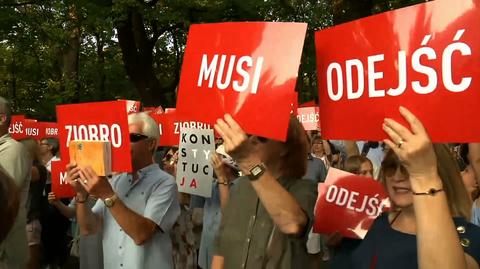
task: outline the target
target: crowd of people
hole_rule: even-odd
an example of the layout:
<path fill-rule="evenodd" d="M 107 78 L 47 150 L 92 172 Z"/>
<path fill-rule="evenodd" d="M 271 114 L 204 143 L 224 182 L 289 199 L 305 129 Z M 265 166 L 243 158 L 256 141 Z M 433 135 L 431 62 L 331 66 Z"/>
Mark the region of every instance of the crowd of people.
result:
<path fill-rule="evenodd" d="M 306 131 L 293 115 L 290 119 L 286 141 L 282 142 L 245 133 L 240 125 L 228 114 L 216 122 L 214 128 L 221 138 L 216 141 L 216 152 L 210 156 L 214 172 L 211 198 L 179 193 L 175 179 L 179 152 L 177 147 L 159 148 L 160 133 L 157 123 L 145 112 L 129 114 L 128 120 L 131 149 L 132 172 L 105 177 L 96 175 L 91 167 L 79 167 L 74 163 L 67 165 L 67 179 L 77 195 L 71 199 L 60 199 L 52 192 L 51 162 L 59 159 L 59 141 L 54 138 L 13 140 L 8 132 L 11 115 L 9 102 L 0 96 L 0 269 L 9 268 L 127 268 L 224 269 L 247 268 L 460 268 L 478 269 L 480 264 L 480 143 L 460 144 L 433 144 L 421 122 L 405 107 L 398 110 L 409 125 L 403 125 L 391 119 L 385 119 L 383 129 L 389 137 L 383 141 L 331 141 L 323 139 L 319 131 Z M 328 172 L 332 167 L 382 182 L 393 206 L 390 210 L 379 215 L 363 240 L 344 237 L 339 233 L 317 235 L 312 229 L 318 184 L 325 181 Z"/>

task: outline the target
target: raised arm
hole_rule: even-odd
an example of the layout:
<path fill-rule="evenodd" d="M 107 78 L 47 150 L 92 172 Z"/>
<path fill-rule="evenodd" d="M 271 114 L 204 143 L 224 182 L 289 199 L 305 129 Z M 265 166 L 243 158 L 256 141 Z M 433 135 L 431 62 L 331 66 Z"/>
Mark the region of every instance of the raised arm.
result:
<path fill-rule="evenodd" d="M 271 168 L 267 168 L 267 170 L 261 175 L 259 179 L 251 182 L 259 198 L 274 222 L 283 233 L 295 235 L 300 234 L 304 232 L 308 222 L 308 217 L 294 197 L 282 187 L 280 183 L 277 181 L 278 173 Z M 263 162 L 259 155 L 254 149 L 255 147 L 253 137 L 248 137 L 239 125 L 230 115 L 226 114 L 224 119 L 219 119 L 215 125 L 215 129 L 223 138 L 226 152 L 235 159 L 243 173 L 248 175 L 252 167 Z"/>
<path fill-rule="evenodd" d="M 138 214 L 126 206 L 121 199 L 117 197 L 107 178 L 103 177 L 97 176 L 91 167 L 87 167 L 79 171 L 80 179 L 80 183 L 88 193 L 102 200 L 109 198 L 115 199 L 114 205 L 108 208 L 108 209 L 118 224 L 132 239 L 137 245 L 141 245 L 153 237 L 154 234 L 159 230 L 159 226 L 155 222 L 150 219 Z M 87 219 L 87 223 L 91 224 L 92 219 Z"/>
<path fill-rule="evenodd" d="M 228 200 L 229 200 L 230 184 L 232 177 L 229 173 L 229 169 L 225 163 L 223 163 L 219 154 L 212 154 L 211 160 L 217 179 L 219 191 L 220 201 L 221 206 L 222 210 L 226 207 Z"/>
<path fill-rule="evenodd" d="M 76 213 L 76 212 L 75 208 L 72 208 L 66 205 L 56 198 L 56 196 L 54 192 L 50 192 L 48 195 L 48 202 L 53 206 L 58 209 L 61 214 L 65 217 L 70 219 L 75 217 Z"/>
<path fill-rule="evenodd" d="M 87 207 L 85 203 L 88 198 L 88 193 L 80 183 L 80 169 L 74 164 L 67 164 L 67 179 L 69 183 L 76 192 L 76 197 L 73 199 L 76 199 L 76 216 L 79 226 L 81 235 L 89 235 L 98 233 L 102 226 L 102 220 L 100 216 L 93 213 L 91 209 Z"/>
<path fill-rule="evenodd" d="M 460 269 L 471 268 L 478 268 L 478 264 L 468 255 L 463 251 L 450 211 L 444 190 L 431 195 L 413 195 L 413 201 L 416 223 L 418 260 L 419 268 L 423 269 L 446 268 L 456 268 Z M 443 189 L 443 184 L 437 172 L 437 161 L 433 146 L 425 129 L 420 121 L 407 109 L 401 107 L 400 112 L 410 125 L 410 130 L 392 119 L 386 119 L 383 126 L 390 139 L 385 140 L 389 147 L 393 149 L 408 172 L 411 185 L 412 193 L 424 193 L 432 189 L 439 190 Z"/>

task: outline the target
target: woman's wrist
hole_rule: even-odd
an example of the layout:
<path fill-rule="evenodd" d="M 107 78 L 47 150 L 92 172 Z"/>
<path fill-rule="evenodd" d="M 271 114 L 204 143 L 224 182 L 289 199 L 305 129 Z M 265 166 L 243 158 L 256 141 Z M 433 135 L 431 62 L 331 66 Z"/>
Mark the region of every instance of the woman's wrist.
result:
<path fill-rule="evenodd" d="M 89 196 L 89 194 L 87 193 L 77 193 L 75 197 L 75 202 L 78 203 L 85 203 L 87 200 Z"/>
<path fill-rule="evenodd" d="M 430 175 L 414 176 L 410 176 L 411 188 L 413 193 L 419 193 L 426 192 L 432 189 L 436 190 L 440 190 L 443 189 L 443 183 L 438 174 L 436 173 Z"/>

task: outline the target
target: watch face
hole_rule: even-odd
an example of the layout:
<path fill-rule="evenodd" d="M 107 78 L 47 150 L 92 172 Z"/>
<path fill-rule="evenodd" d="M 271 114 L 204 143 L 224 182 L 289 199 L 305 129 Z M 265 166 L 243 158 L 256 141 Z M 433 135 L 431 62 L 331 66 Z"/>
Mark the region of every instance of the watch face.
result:
<path fill-rule="evenodd" d="M 258 166 L 255 166 L 251 171 L 252 175 L 256 176 L 262 172 L 262 167 Z"/>
<path fill-rule="evenodd" d="M 112 206 L 113 202 L 110 198 L 106 198 L 104 202 L 107 207 L 108 207 Z"/>

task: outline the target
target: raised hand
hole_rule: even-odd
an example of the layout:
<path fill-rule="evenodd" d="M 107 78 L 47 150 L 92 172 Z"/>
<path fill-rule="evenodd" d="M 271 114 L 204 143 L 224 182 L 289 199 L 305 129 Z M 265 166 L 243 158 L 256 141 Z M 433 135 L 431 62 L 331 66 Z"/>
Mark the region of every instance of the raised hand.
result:
<path fill-rule="evenodd" d="M 216 175 L 218 180 L 223 182 L 224 181 L 228 181 L 228 168 L 226 164 L 221 160 L 221 156 L 220 155 L 215 153 L 216 154 L 212 154 L 211 159 L 212 164 Z"/>
<path fill-rule="evenodd" d="M 110 183 L 106 177 L 96 175 L 95 171 L 89 166 L 85 167 L 79 171 L 80 178 L 80 183 L 87 192 L 91 195 L 95 197 L 99 198 L 103 200 L 110 197 L 114 195 L 113 189 Z"/>
<path fill-rule="evenodd" d="M 48 195 L 48 200 L 49 204 L 53 205 L 54 204 L 59 202 L 59 200 L 60 199 L 56 198 L 56 196 L 54 192 L 50 192 Z"/>
<path fill-rule="evenodd" d="M 392 119 L 385 119 L 383 126 L 384 131 L 385 131 L 391 139 L 385 139 L 384 141 L 396 154 L 408 172 L 413 186 L 416 183 L 428 183 L 429 179 L 435 178 L 437 174 L 437 163 L 435 154 L 432 143 L 423 125 L 417 117 L 404 107 L 400 107 L 399 111 L 409 124 L 411 129 L 409 129 Z"/>
<path fill-rule="evenodd" d="M 251 154 L 254 150 L 251 139 L 247 135 L 236 121 L 229 114 L 225 114 L 224 119 L 218 119 L 216 124 L 214 126 L 215 130 L 220 134 L 224 141 L 224 146 L 225 150 L 237 163 L 242 170 L 247 170 L 253 164 L 259 163 L 261 161 L 256 154 Z"/>
<path fill-rule="evenodd" d="M 79 171 L 80 173 L 80 169 L 75 163 L 71 163 L 66 166 L 67 170 L 67 180 L 77 194 L 87 195 L 86 194 L 88 193 L 86 191 L 80 183 L 79 180 L 80 180 L 80 176 Z"/>

